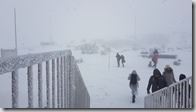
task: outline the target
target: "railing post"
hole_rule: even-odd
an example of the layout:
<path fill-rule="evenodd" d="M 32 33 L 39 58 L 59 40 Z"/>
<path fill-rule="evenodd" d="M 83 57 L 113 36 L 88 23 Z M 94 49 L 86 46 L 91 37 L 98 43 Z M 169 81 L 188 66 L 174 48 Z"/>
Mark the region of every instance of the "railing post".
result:
<path fill-rule="evenodd" d="M 63 57 L 60 58 L 61 63 L 60 61 L 61 66 L 60 69 L 61 67 L 61 72 L 60 76 L 61 80 L 60 79 L 61 83 L 60 81 L 61 85 L 61 108 L 63 108 Z"/>
<path fill-rule="evenodd" d="M 70 104 L 71 100 L 70 101 L 71 98 L 71 93 L 70 92 L 71 88 L 70 90 L 71 86 L 70 76 L 71 72 L 71 60 L 70 62 L 71 58 L 69 55 L 67 58 L 68 64 L 68 68 L 67 81 L 67 107 L 70 108 L 71 106 L 70 107 L 71 103 Z"/>
<path fill-rule="evenodd" d="M 191 85 L 190 92 L 190 108 L 192 108 L 192 86 L 193 88 L 192 84 L 192 80 L 191 78 L 190 87 Z"/>
<path fill-rule="evenodd" d="M 74 101 L 75 103 L 75 78 L 74 74 L 75 76 L 74 71 L 74 57 L 72 56 L 70 56 L 70 61 L 69 59 L 70 63 L 70 68 L 69 66 L 70 70 L 69 73 L 70 87 L 69 85 L 70 88 L 69 89 L 70 93 L 69 91 L 70 95 L 69 94 L 70 97 L 70 101 L 69 99 L 70 103 L 70 108 L 74 108 L 75 104 Z"/>
<path fill-rule="evenodd" d="M 52 108 L 55 108 L 55 61 L 56 60 L 52 59 Z"/>
<path fill-rule="evenodd" d="M 177 89 L 177 85 L 173 86 L 175 87 L 174 92 L 175 90 L 175 96 L 174 94 L 175 99 L 174 104 L 174 108 L 178 107 L 177 106 L 178 101 L 177 103 L 178 99 L 177 101 L 178 97 L 177 99 L 178 92 Z"/>
<path fill-rule="evenodd" d="M 59 82 L 59 77 L 60 73 L 58 72 L 60 72 L 59 67 L 59 58 L 57 58 L 57 104 L 59 109 L 60 107 L 60 91 L 59 93 L 60 89 Z"/>
<path fill-rule="evenodd" d="M 185 85 L 186 87 L 185 82 L 181 83 L 183 84 L 183 97 L 182 95 L 183 101 L 183 108 L 185 108 L 185 96 L 186 98 L 185 93 Z"/>
<path fill-rule="evenodd" d="M 171 87 L 168 87 L 167 96 L 167 108 L 171 108 Z"/>
<path fill-rule="evenodd" d="M 14 71 L 12 73 L 12 108 L 18 108 L 18 70 Z"/>
<path fill-rule="evenodd" d="M 46 61 L 46 85 L 47 99 L 47 108 L 50 108 L 50 78 L 49 65 L 49 61 Z"/>
<path fill-rule="evenodd" d="M 69 88 L 68 84 L 69 82 L 68 77 L 69 67 L 69 63 L 68 56 L 64 57 L 64 107 L 67 108 L 68 108 L 68 94 L 69 96 L 68 91 L 68 86 Z"/>
<path fill-rule="evenodd" d="M 73 98 L 72 93 L 72 89 L 71 89 L 72 87 L 72 83 L 71 79 L 72 81 L 71 76 L 72 72 L 71 74 L 72 70 L 71 72 L 71 56 L 68 57 L 69 63 L 69 69 L 68 78 L 69 82 L 68 89 L 69 87 L 68 93 L 69 91 L 68 96 L 69 101 L 68 99 L 69 104 L 69 108 L 72 108 L 72 104 L 71 106 L 72 102 L 72 96 Z"/>
<path fill-rule="evenodd" d="M 37 107 L 42 108 L 42 63 L 39 63 L 38 66 L 38 104 L 39 106 Z"/>
<path fill-rule="evenodd" d="M 180 85 L 180 98 L 179 96 L 180 100 L 179 102 L 181 102 L 179 104 L 179 108 L 182 108 L 182 99 L 183 101 L 182 96 L 183 96 L 182 93 L 182 83 L 178 84 Z"/>
<path fill-rule="evenodd" d="M 33 108 L 33 76 L 32 65 L 31 65 L 29 66 L 28 67 L 28 73 L 27 71 L 28 77 L 28 108 Z"/>
<path fill-rule="evenodd" d="M 179 84 L 177 84 L 177 89 L 176 87 L 177 91 L 177 108 L 179 108 Z"/>

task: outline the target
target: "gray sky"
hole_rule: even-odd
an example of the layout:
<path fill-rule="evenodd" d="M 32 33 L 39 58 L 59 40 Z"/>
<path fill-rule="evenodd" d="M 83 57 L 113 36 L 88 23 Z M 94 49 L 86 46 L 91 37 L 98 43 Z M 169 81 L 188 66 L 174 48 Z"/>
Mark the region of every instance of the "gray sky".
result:
<path fill-rule="evenodd" d="M 19 47 L 23 44 L 37 44 L 41 41 L 49 40 L 53 40 L 59 42 L 64 42 L 77 39 L 108 38 L 132 38 L 135 34 L 135 21 L 136 23 L 136 34 L 138 37 L 143 35 L 154 34 L 161 34 L 166 35 L 172 32 L 179 32 L 192 33 L 192 1 L 188 0 L 0 0 L 0 16 L 1 14 L 0 23 L 0 48 L 7 48 L 14 47 L 14 7 L 16 8 L 17 20 L 17 34 Z"/>

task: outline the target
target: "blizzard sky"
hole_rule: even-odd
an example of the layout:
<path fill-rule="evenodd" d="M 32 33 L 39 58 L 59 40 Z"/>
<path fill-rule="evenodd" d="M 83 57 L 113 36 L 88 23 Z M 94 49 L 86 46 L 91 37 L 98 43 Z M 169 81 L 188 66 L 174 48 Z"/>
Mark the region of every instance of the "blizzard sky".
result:
<path fill-rule="evenodd" d="M 0 48 L 14 48 L 14 40 L 15 36 L 14 31 L 14 8 L 16 8 L 16 17 L 18 44 L 19 47 L 25 45 L 37 45 L 40 41 L 44 41 L 67 42 L 72 40 L 85 39 L 90 39 L 97 38 L 101 39 L 112 38 L 133 38 L 136 34 L 138 38 L 139 37 L 146 38 L 142 35 L 150 35 L 154 34 L 159 35 L 166 35 L 170 33 L 177 32 L 192 34 L 192 1 L 188 0 L 0 0 L 0 16 L 1 14 L 0 23 Z"/>

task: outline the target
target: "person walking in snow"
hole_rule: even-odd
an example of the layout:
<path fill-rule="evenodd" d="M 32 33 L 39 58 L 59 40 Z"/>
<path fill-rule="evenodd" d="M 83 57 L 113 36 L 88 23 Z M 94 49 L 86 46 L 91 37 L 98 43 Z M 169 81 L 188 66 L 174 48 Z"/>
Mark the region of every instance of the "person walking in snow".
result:
<path fill-rule="evenodd" d="M 149 80 L 147 88 L 147 94 L 150 94 L 150 89 L 151 87 L 151 91 L 152 93 L 167 86 L 167 83 L 164 77 L 163 77 L 158 69 L 154 69 L 153 71 L 153 75 L 149 78 Z"/>
<path fill-rule="evenodd" d="M 138 90 L 136 89 L 140 86 L 139 85 L 138 81 L 140 81 L 140 78 L 136 71 L 137 70 L 133 70 L 131 74 L 129 74 L 128 79 L 129 81 L 130 79 L 129 86 L 131 88 L 132 92 L 132 103 L 135 103 L 135 99 L 137 94 L 138 94 Z"/>
<path fill-rule="evenodd" d="M 186 82 L 183 83 L 182 82 L 178 88 L 179 91 L 181 87 L 181 91 L 179 93 L 179 98 L 178 96 L 179 100 L 178 99 L 179 102 L 178 107 L 181 108 L 182 108 L 184 104 L 184 108 L 189 108 L 190 106 L 190 96 L 191 90 L 190 92 L 191 89 L 191 85 Z M 180 81 L 184 79 L 186 79 L 186 75 L 182 74 L 180 74 L 179 78 L 179 82 Z M 188 95 L 187 92 L 187 90 L 188 91 Z M 187 89 L 188 86 L 188 90 Z M 184 103 L 183 101 L 184 99 Z M 188 100 L 188 104 L 187 102 Z"/>
<path fill-rule="evenodd" d="M 125 59 L 123 55 L 121 55 L 121 62 L 123 67 L 124 67 Z"/>
<path fill-rule="evenodd" d="M 118 67 L 120 67 L 120 63 L 121 55 L 120 57 L 119 53 L 116 54 L 117 62 Z"/>
<path fill-rule="evenodd" d="M 153 53 L 152 60 L 154 64 L 155 65 L 151 66 L 156 68 L 158 60 L 158 50 L 156 48 L 155 51 Z"/>
<path fill-rule="evenodd" d="M 164 71 L 162 75 L 164 76 L 167 82 L 168 86 L 174 83 L 176 83 L 175 77 L 174 76 L 173 69 L 168 65 L 166 65 L 164 69 Z"/>
<path fill-rule="evenodd" d="M 156 48 L 153 53 L 154 54 L 158 54 L 158 50 Z"/>
<path fill-rule="evenodd" d="M 164 69 L 164 73 L 163 71 L 162 75 L 165 79 L 166 81 L 168 86 L 174 83 L 176 83 L 175 77 L 174 76 L 173 69 L 168 65 L 166 65 Z M 173 86 L 172 91 L 169 91 L 169 94 L 171 94 L 173 93 L 174 95 L 174 92 L 176 97 L 177 95 L 177 93 L 173 91 L 176 91 L 174 87 Z M 169 108 L 171 105 L 170 101 L 168 104 Z M 169 95 L 168 98 L 169 99 L 171 99 L 171 96 Z"/>

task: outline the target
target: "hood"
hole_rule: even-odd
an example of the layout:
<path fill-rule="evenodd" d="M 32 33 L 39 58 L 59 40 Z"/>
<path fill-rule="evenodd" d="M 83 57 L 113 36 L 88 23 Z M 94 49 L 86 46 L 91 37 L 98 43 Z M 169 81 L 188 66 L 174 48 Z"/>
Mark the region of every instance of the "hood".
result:
<path fill-rule="evenodd" d="M 137 74 L 136 70 L 134 70 L 133 69 L 132 74 Z"/>
<path fill-rule="evenodd" d="M 158 69 L 154 69 L 153 74 L 154 77 L 156 73 L 158 75 L 159 75 L 160 78 L 161 74 L 159 70 Z"/>

